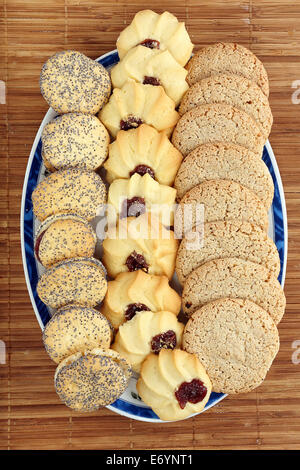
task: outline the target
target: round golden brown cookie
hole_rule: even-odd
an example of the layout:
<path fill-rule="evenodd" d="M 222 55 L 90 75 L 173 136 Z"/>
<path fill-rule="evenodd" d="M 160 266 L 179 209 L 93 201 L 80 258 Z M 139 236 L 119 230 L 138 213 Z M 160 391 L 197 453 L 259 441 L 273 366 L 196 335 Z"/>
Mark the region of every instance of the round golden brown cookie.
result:
<path fill-rule="evenodd" d="M 280 271 L 280 258 L 275 243 L 268 236 L 265 231 L 263 231 L 257 226 L 248 222 L 238 221 L 228 221 L 224 222 L 220 222 L 204 224 L 204 234 L 200 234 L 204 242 L 202 246 L 198 246 L 197 232 L 194 233 L 190 232 L 182 241 L 178 250 L 176 261 L 176 272 L 181 283 L 183 285 L 188 275 L 198 267 L 208 261 L 221 258 L 234 257 L 245 259 L 264 266 L 277 277 Z"/>
<path fill-rule="evenodd" d="M 44 221 L 48 217 L 55 214 L 76 214 L 90 220 L 94 218 L 103 208 L 106 201 L 106 188 L 100 176 L 92 171 L 77 169 L 73 168 L 58 171 L 51 174 L 41 181 L 33 192 L 32 196 L 33 210 L 35 215 L 40 221 Z"/>
<path fill-rule="evenodd" d="M 88 170 L 97 170 L 106 158 L 108 153 L 109 135 L 104 126 L 96 116 L 84 114 L 70 113 L 56 117 L 45 126 L 42 132 L 42 155 L 45 166 L 51 171 L 68 168 L 82 168 Z"/>
<path fill-rule="evenodd" d="M 279 349 L 279 337 L 277 327 L 268 313 L 259 306 L 249 300 L 224 298 L 207 304 L 195 312 L 189 320 L 185 327 L 183 339 L 183 347 L 188 353 L 196 354 L 206 370 L 212 382 L 212 388 L 214 392 L 221 393 L 234 394 L 251 391 L 262 383 Z"/>
<path fill-rule="evenodd" d="M 73 305 L 68 305 L 58 310 L 46 325 L 43 334 L 43 340 L 45 348 L 50 357 L 54 362 L 59 363 L 68 356 L 78 352 L 84 353 L 85 350 L 100 347 L 98 348 L 109 349 L 112 338 L 112 329 L 109 322 L 102 313 L 92 308 L 84 307 Z"/>
<path fill-rule="evenodd" d="M 116 279 L 108 282 L 107 292 L 103 302 L 102 311 L 110 321 L 114 328 L 117 328 L 126 321 L 130 320 L 138 311 L 149 311 L 156 312 L 165 310 L 171 312 L 177 316 L 181 307 L 181 298 L 176 291 L 169 286 L 168 278 L 165 276 L 157 276 L 148 274 L 141 270 L 131 272 L 124 272 L 117 275 Z"/>
<path fill-rule="evenodd" d="M 168 227 L 173 226 L 174 222 L 174 214 L 176 194 L 176 190 L 169 186 L 160 184 L 156 181 L 147 173 L 142 176 L 135 172 L 129 179 L 117 179 L 113 181 L 109 188 L 108 195 L 108 204 L 111 210 L 107 214 L 108 224 L 115 223 L 117 219 L 132 216 L 137 216 L 147 212 L 155 214 L 164 225 Z"/>
<path fill-rule="evenodd" d="M 174 186 L 177 191 L 177 197 L 179 200 L 191 189 L 204 181 L 222 179 L 234 181 L 251 190 L 255 193 L 268 210 L 272 202 L 274 191 L 274 186 L 272 178 L 266 165 L 261 158 L 261 154 L 255 154 L 246 148 L 238 145 L 221 143 L 216 142 L 205 144 L 195 148 L 184 160 L 181 165 L 176 176 Z"/>
<path fill-rule="evenodd" d="M 179 64 L 184 66 L 190 58 L 193 48 L 192 44 L 183 22 L 178 22 L 177 18 L 172 14 L 166 11 L 160 15 L 152 10 L 143 10 L 136 13 L 131 23 L 121 33 L 116 43 L 120 60 L 124 57 L 128 50 L 140 44 L 146 48 L 163 50 L 168 50 Z"/>
<path fill-rule="evenodd" d="M 58 308 L 70 304 L 75 304 L 85 306 L 93 307 L 101 303 L 106 293 L 107 288 L 106 273 L 102 263 L 94 258 L 73 258 L 61 262 L 53 266 L 43 273 L 37 284 L 37 292 L 42 301 L 47 305 L 53 308 Z"/>
<path fill-rule="evenodd" d="M 184 325 L 178 321 L 176 316 L 172 312 L 164 311 L 159 312 L 141 311 L 136 314 L 133 318 L 120 326 L 111 349 L 116 351 L 130 363 L 134 371 L 139 373 L 142 364 L 148 354 L 153 353 L 158 354 L 161 349 L 171 349 L 180 348 L 181 344 Z"/>
<path fill-rule="evenodd" d="M 178 169 L 182 160 L 182 156 L 178 150 L 171 144 L 165 132 L 159 132 L 149 125 L 143 124 L 136 129 L 131 129 L 127 131 L 119 131 L 114 142 L 109 145 L 109 157 L 103 166 L 107 171 L 106 178 L 109 183 L 118 178 L 130 178 L 133 174 L 137 173 L 142 176 L 147 172 L 157 181 L 161 184 L 172 186 Z"/>
<path fill-rule="evenodd" d="M 93 257 L 96 243 L 96 234 L 92 227 L 87 220 L 79 216 L 72 214 L 61 214 L 48 217 L 40 226 L 35 236 L 34 244 L 36 257 L 43 266 L 48 267 L 66 259 L 78 257 Z"/>
<path fill-rule="evenodd" d="M 243 111 L 228 104 L 224 103 L 213 103 L 198 106 L 185 113 L 179 120 L 174 130 L 172 138 L 172 142 L 179 151 L 185 156 L 198 146 L 206 143 L 221 142 L 229 144 L 237 144 L 243 146 L 256 153 L 262 154 L 263 146 L 266 140 L 259 126 L 254 119 Z"/>
<path fill-rule="evenodd" d="M 182 295 L 182 301 L 183 309 L 186 315 L 190 316 L 205 304 L 224 297 L 246 299 L 251 300 L 268 312 L 275 323 L 279 323 L 284 313 L 286 302 L 284 293 L 280 284 L 274 275 L 264 266 L 239 258 L 225 258 L 208 261 L 194 270 L 186 279 Z"/>
<path fill-rule="evenodd" d="M 209 399 L 212 389 L 211 381 L 203 366 L 195 355 L 178 349 L 172 351 L 163 349 L 158 355 L 154 354 L 149 354 L 142 365 L 140 378 L 137 383 L 137 391 L 145 403 L 153 409 L 160 419 L 167 421 L 181 420 L 202 411 Z"/>
<path fill-rule="evenodd" d="M 179 113 L 182 115 L 191 109 L 204 104 L 219 103 L 226 103 L 242 110 L 254 119 L 259 125 L 266 139 L 270 134 L 273 121 L 273 117 L 267 96 L 263 92 L 257 84 L 243 77 L 236 75 L 229 75 L 223 74 L 206 78 L 195 84 L 187 91 L 180 104 Z"/>
<path fill-rule="evenodd" d="M 128 130 L 132 128 L 136 128 L 143 123 L 150 125 L 159 131 L 165 131 L 169 137 L 180 116 L 175 109 L 175 104 L 173 100 L 167 96 L 162 86 L 158 86 L 146 85 L 130 80 L 125 83 L 121 89 L 115 88 L 108 102 L 99 113 L 99 117 L 114 138 L 120 130 Z"/>
<path fill-rule="evenodd" d="M 103 255 L 102 259 L 110 277 L 115 278 L 119 273 L 128 271 L 132 272 L 140 269 L 147 273 L 157 275 L 166 275 L 170 280 L 174 274 L 175 260 L 179 241 L 175 239 L 174 232 L 165 228 L 153 214 L 146 213 L 136 218 L 132 217 L 120 219 L 116 230 L 113 228 L 109 229 L 107 236 L 103 242 Z"/>
<path fill-rule="evenodd" d="M 234 74 L 242 76 L 256 83 L 262 90 L 267 97 L 269 94 L 269 85 L 267 73 L 263 64 L 250 50 L 241 45 L 234 43 L 216 43 L 197 51 L 189 62 L 187 67 L 188 71 L 187 81 L 190 86 L 204 78 L 214 75 L 223 74 Z"/>
<path fill-rule="evenodd" d="M 198 216 L 197 212 L 199 205 L 203 205 L 204 217 L 200 223 L 215 222 L 223 220 L 239 220 L 248 221 L 267 231 L 268 227 L 268 216 L 267 209 L 255 193 L 236 182 L 221 179 L 206 181 L 193 188 L 186 193 L 181 200 L 177 208 L 175 215 L 175 221 L 174 225 L 176 234 L 185 234 L 199 223 Z"/>
<path fill-rule="evenodd" d="M 187 74 L 187 70 L 175 60 L 168 50 L 161 51 L 161 50 L 146 48 L 140 45 L 129 50 L 122 60 L 111 69 L 111 78 L 113 87 L 121 88 L 129 78 L 138 82 L 155 86 L 162 85 L 166 93 L 175 103 L 176 108 L 179 104 L 182 97 L 188 88 L 188 85 L 185 79 Z"/>
<path fill-rule="evenodd" d="M 95 114 L 108 100 L 111 90 L 111 84 L 109 74 L 101 64 L 89 58 L 78 51 L 69 50 L 59 52 L 50 57 L 43 66 L 40 77 L 40 86 L 42 95 L 49 105 L 58 113 L 77 113 Z"/>
<path fill-rule="evenodd" d="M 114 402 L 125 390 L 128 384 L 131 374 L 130 366 L 124 358 L 114 351 L 110 349 L 104 349 L 97 348 L 85 351 L 83 355 L 80 351 L 63 360 L 58 366 L 55 373 L 54 380 L 55 388 L 57 393 L 64 404 L 76 411 L 83 412 L 90 412 L 95 411 Z"/>

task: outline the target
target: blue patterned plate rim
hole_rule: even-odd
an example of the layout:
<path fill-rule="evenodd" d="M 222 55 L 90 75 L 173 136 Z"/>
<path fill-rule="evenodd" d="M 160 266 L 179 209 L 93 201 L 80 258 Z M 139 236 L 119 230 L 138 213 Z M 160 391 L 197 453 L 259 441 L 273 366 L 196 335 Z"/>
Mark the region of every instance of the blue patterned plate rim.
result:
<path fill-rule="evenodd" d="M 24 179 L 20 218 L 21 243 L 24 272 L 27 286 L 32 305 L 38 322 L 42 330 L 50 317 L 48 309 L 44 303 L 39 299 L 36 290 L 38 275 L 33 246 L 34 232 L 34 218 L 32 208 L 31 195 L 37 183 L 42 164 L 41 153 L 41 132 L 46 123 L 55 115 L 54 111 L 50 108 L 46 114 L 35 137 L 29 158 Z M 280 273 L 278 278 L 283 288 L 285 280 L 287 257 L 287 240 L 288 236 L 286 207 L 284 193 L 280 174 L 274 154 L 269 141 L 267 141 L 264 148 L 262 157 L 268 168 L 272 177 L 274 184 L 274 197 L 271 209 L 271 218 L 273 222 L 273 232 L 271 235 L 276 244 L 279 253 L 281 265 Z M 160 420 L 151 408 L 134 404 L 125 399 L 119 398 L 111 405 L 107 406 L 107 408 L 119 414 L 133 419 L 147 422 L 162 423 L 167 422 Z M 120 60 L 116 49 L 101 56 L 96 60 L 108 69 Z M 227 396 L 227 395 L 213 392 L 204 410 L 204 411 L 215 405 Z"/>

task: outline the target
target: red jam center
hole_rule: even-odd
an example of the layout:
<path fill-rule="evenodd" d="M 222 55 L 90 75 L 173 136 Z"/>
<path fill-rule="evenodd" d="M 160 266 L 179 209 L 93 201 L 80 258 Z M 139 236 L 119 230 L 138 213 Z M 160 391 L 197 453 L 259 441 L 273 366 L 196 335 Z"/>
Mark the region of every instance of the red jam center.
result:
<path fill-rule="evenodd" d="M 141 303 L 131 303 L 133 304 L 129 304 L 126 309 L 124 314 L 127 321 L 132 319 L 136 314 L 137 312 L 144 311 L 150 311 L 150 310 L 145 304 Z"/>
<path fill-rule="evenodd" d="M 154 336 L 151 341 L 151 348 L 154 353 L 157 354 L 159 353 L 161 349 L 169 349 L 173 350 L 176 346 L 177 343 L 176 336 L 175 332 L 172 330 L 168 330 L 167 332 Z"/>
<path fill-rule="evenodd" d="M 130 129 L 136 128 L 140 126 L 143 122 L 140 118 L 136 118 L 136 117 L 130 115 L 126 120 L 121 120 L 120 123 L 120 129 L 126 131 Z"/>
<path fill-rule="evenodd" d="M 155 86 L 160 86 L 161 83 L 160 82 L 158 78 L 149 76 L 144 76 L 143 84 L 147 84 Z"/>
<path fill-rule="evenodd" d="M 39 262 L 41 263 L 41 261 L 39 255 L 39 249 L 41 241 L 46 231 L 45 229 L 37 238 L 35 243 L 34 252 L 35 250 L 35 255 Z"/>
<path fill-rule="evenodd" d="M 184 409 L 188 401 L 189 402 L 195 404 L 201 402 L 205 397 L 207 393 L 207 389 L 203 382 L 198 379 L 194 379 L 190 382 L 183 382 L 175 393 L 178 402 L 181 409 Z"/>
<path fill-rule="evenodd" d="M 122 204 L 122 207 L 120 213 L 120 218 L 131 217 L 137 217 L 144 213 L 146 211 L 144 198 L 138 197 L 134 197 L 131 199 L 125 199 Z"/>
<path fill-rule="evenodd" d="M 160 49 L 160 42 L 156 40 L 148 38 L 141 42 L 140 45 L 144 46 L 145 47 L 152 49 Z"/>
<path fill-rule="evenodd" d="M 146 165 L 140 164 L 135 167 L 133 171 L 130 172 L 130 178 L 133 174 L 137 173 L 141 176 L 145 175 L 147 172 L 154 180 L 155 178 L 155 174 L 151 167 L 150 167 Z"/>
<path fill-rule="evenodd" d="M 128 257 L 125 263 L 129 271 L 132 272 L 137 270 L 140 269 L 147 273 L 148 273 L 149 265 L 147 264 L 143 255 L 139 254 L 135 251 L 133 251 Z"/>

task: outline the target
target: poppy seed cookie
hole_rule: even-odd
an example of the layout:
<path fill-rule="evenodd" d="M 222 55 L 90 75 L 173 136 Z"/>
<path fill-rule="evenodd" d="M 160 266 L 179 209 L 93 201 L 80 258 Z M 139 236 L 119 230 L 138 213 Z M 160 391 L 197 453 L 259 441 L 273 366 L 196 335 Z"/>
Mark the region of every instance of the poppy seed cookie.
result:
<path fill-rule="evenodd" d="M 106 188 L 100 176 L 92 171 L 82 170 L 73 168 L 73 169 L 60 170 L 51 174 L 41 181 L 33 192 L 32 196 L 33 210 L 35 215 L 40 221 L 44 221 L 49 216 L 60 213 L 71 214 L 76 214 L 89 220 L 93 219 L 102 208 L 106 201 Z"/>
<path fill-rule="evenodd" d="M 189 274 L 201 265 L 210 260 L 222 258 L 233 257 L 241 258 L 247 260 L 263 265 L 277 277 L 280 271 L 280 258 L 275 243 L 268 236 L 265 231 L 263 231 L 257 226 L 248 222 L 238 221 L 228 221 L 224 222 L 220 222 L 204 224 L 204 246 L 201 248 L 193 247 L 192 232 L 183 239 L 178 249 L 176 261 L 176 272 L 181 283 L 184 284 L 185 280 Z"/>
<path fill-rule="evenodd" d="M 236 394 L 251 391 L 262 383 L 279 349 L 279 337 L 277 327 L 269 314 L 259 306 L 249 300 L 224 298 L 207 304 L 193 314 L 186 325 L 183 337 L 183 347 L 188 353 L 196 354 L 206 370 L 212 382 L 213 391 L 219 393 Z"/>
<path fill-rule="evenodd" d="M 268 214 L 265 206 L 254 192 L 233 181 L 223 180 L 212 180 L 206 181 L 194 187 L 185 194 L 178 205 L 175 215 L 175 233 L 185 233 L 197 225 L 197 209 L 200 204 L 204 206 L 204 220 L 200 222 L 213 222 L 229 220 L 239 220 L 248 221 L 255 224 L 267 232 L 268 226 Z"/>
<path fill-rule="evenodd" d="M 131 374 L 130 364 L 116 352 L 110 349 L 106 349 L 94 348 L 83 353 L 79 352 L 72 355 L 63 360 L 57 367 L 54 378 L 54 383 L 57 394 L 64 404 L 76 411 L 83 412 L 90 412 L 95 411 L 114 402 L 125 390 L 132 373 Z"/>
<path fill-rule="evenodd" d="M 177 191 L 177 197 L 179 200 L 191 189 L 204 181 L 222 179 L 234 181 L 251 190 L 255 193 L 264 204 L 268 210 L 273 200 L 274 186 L 272 178 L 266 165 L 261 158 L 261 154 L 256 154 L 244 147 L 233 144 L 228 144 L 216 142 L 205 144 L 195 148 L 184 160 L 181 165 L 176 176 L 174 186 Z"/>
<path fill-rule="evenodd" d="M 68 168 L 82 168 L 88 170 L 97 170 L 106 158 L 108 153 L 109 135 L 106 129 L 96 116 L 84 114 L 68 113 L 57 117 L 48 123 L 44 128 L 42 132 L 42 155 L 45 166 L 51 171 Z"/>
<path fill-rule="evenodd" d="M 187 66 L 188 72 L 187 81 L 190 86 L 204 78 L 214 75 L 223 74 L 235 74 L 245 77 L 254 82 L 259 86 L 268 98 L 269 92 L 269 85 L 267 73 L 263 64 L 250 50 L 241 45 L 234 43 L 217 43 L 202 49 L 196 53 L 189 62 Z"/>
<path fill-rule="evenodd" d="M 266 139 L 267 139 L 271 131 L 273 120 L 272 114 L 268 99 L 259 86 L 246 78 L 236 75 L 230 75 L 222 74 L 205 78 L 191 86 L 185 94 L 180 104 L 179 113 L 182 115 L 191 109 L 204 104 L 219 103 L 226 103 L 235 107 L 243 111 L 253 118 L 259 125 Z"/>
<path fill-rule="evenodd" d="M 205 304 L 224 297 L 233 298 L 247 299 L 252 301 L 268 312 L 276 324 L 279 323 L 284 313 L 286 301 L 282 287 L 274 275 L 264 266 L 239 258 L 223 258 L 209 261 L 194 270 L 187 278 L 185 282 L 182 297 L 182 301 L 183 309 L 186 315 L 190 316 Z"/>
<path fill-rule="evenodd" d="M 71 50 L 57 52 L 47 60 L 42 69 L 40 77 L 40 86 L 42 95 L 49 105 L 57 112 L 61 114 L 66 113 L 75 113 L 96 114 L 99 110 L 108 100 L 111 90 L 111 84 L 109 74 L 101 64 L 89 58 L 80 52 Z"/>
<path fill-rule="evenodd" d="M 69 305 L 56 311 L 54 316 L 47 323 L 43 332 L 43 340 L 45 348 L 50 357 L 54 362 L 59 363 L 64 359 L 72 354 L 79 352 L 83 353 L 86 349 L 90 349 L 98 347 L 105 349 L 109 348 L 112 338 L 112 329 L 106 317 L 100 312 L 92 308 L 84 307 L 73 305 Z"/>
<path fill-rule="evenodd" d="M 256 153 L 262 154 L 263 146 L 266 140 L 259 126 L 254 119 L 243 111 L 225 103 L 213 103 L 198 106 L 185 113 L 179 120 L 174 130 L 172 138 L 172 142 L 179 151 L 185 156 L 198 146 L 207 143 L 220 142 L 237 144 L 243 146 Z"/>

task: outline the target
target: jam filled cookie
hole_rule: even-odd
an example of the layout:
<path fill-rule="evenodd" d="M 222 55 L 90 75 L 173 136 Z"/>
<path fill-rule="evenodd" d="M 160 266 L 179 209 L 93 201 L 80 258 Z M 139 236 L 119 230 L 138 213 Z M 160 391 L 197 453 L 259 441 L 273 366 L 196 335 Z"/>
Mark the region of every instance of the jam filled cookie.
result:
<path fill-rule="evenodd" d="M 142 363 L 148 354 L 153 353 L 158 354 L 161 349 L 171 349 L 180 348 L 184 325 L 178 321 L 176 317 L 173 313 L 166 311 L 157 312 L 145 311 L 141 311 L 135 315 L 132 319 L 120 326 L 111 349 L 116 351 L 130 363 L 134 371 L 139 373 Z"/>
<path fill-rule="evenodd" d="M 175 109 L 175 104 L 173 100 L 167 96 L 162 86 L 145 85 L 131 80 L 125 83 L 121 89 L 115 88 L 108 102 L 99 113 L 99 117 L 114 138 L 120 130 L 127 130 L 138 127 L 143 123 L 150 125 L 159 131 L 165 131 L 169 137 L 180 116 Z"/>
<path fill-rule="evenodd" d="M 117 328 L 126 321 L 131 320 L 138 311 L 150 311 L 155 312 L 167 310 L 177 316 L 181 307 L 181 298 L 175 290 L 170 287 L 167 276 L 157 276 L 148 274 L 141 270 L 136 271 L 120 273 L 114 281 L 109 281 L 106 295 L 101 309 L 104 314 L 110 321 L 114 328 Z"/>
<path fill-rule="evenodd" d="M 212 385 L 210 379 L 203 366 L 195 355 L 178 349 L 172 350 L 162 349 L 158 355 L 154 354 L 150 354 L 142 364 L 140 377 L 137 383 L 137 391 L 145 403 L 153 409 L 160 419 L 168 421 L 180 420 L 202 411 L 209 399 L 212 389 Z"/>
<path fill-rule="evenodd" d="M 189 190 L 205 181 L 221 179 L 233 181 L 253 191 L 268 209 L 272 203 L 274 191 L 274 186 L 272 178 L 266 165 L 261 158 L 261 154 L 256 154 L 244 147 L 238 145 L 216 142 L 214 143 L 201 145 L 193 150 L 183 161 L 176 176 L 174 186 L 177 191 L 177 198 L 180 200 Z"/>
<path fill-rule="evenodd" d="M 133 174 L 137 173 L 142 176 L 147 172 L 155 180 L 162 184 L 172 186 L 178 169 L 182 160 L 182 156 L 178 150 L 172 145 L 165 132 L 159 132 L 151 126 L 142 123 L 137 129 L 133 129 L 126 131 L 119 131 L 114 142 L 109 145 L 109 157 L 103 165 L 107 172 L 106 179 L 110 184 L 114 179 L 123 178 L 130 178 Z"/>
<path fill-rule="evenodd" d="M 32 195 L 33 210 L 36 217 L 41 221 L 52 215 L 61 213 L 70 214 L 77 214 L 89 220 L 93 219 L 103 208 L 106 201 L 106 188 L 100 176 L 95 173 L 96 172 L 77 169 L 68 169 L 55 172 L 51 174 L 38 184 Z"/>
<path fill-rule="evenodd" d="M 182 241 L 177 254 L 176 263 L 176 274 L 183 285 L 188 275 L 198 267 L 208 261 L 221 258 L 234 257 L 240 258 L 260 264 L 264 266 L 277 277 L 280 271 L 280 258 L 275 244 L 269 236 L 257 226 L 248 222 L 238 221 L 228 221 L 224 222 L 220 222 L 204 224 L 204 233 L 203 238 L 205 242 L 202 247 L 194 247 L 192 233 L 188 234 Z"/>
<path fill-rule="evenodd" d="M 176 254 L 179 240 L 175 239 L 174 232 L 165 228 L 153 214 L 146 213 L 136 218 L 132 217 L 120 219 L 116 229 L 113 227 L 107 231 L 107 235 L 103 243 L 103 261 L 110 277 L 115 278 L 120 272 L 132 272 L 140 269 L 147 273 L 157 275 L 166 275 L 170 280 L 174 272 Z"/>
<path fill-rule="evenodd" d="M 34 243 L 35 249 L 35 256 L 42 265 L 47 268 L 54 264 L 69 258 L 82 257 L 92 257 L 94 253 L 96 244 L 96 234 L 91 225 L 83 218 L 79 216 L 71 214 L 53 215 L 46 219 L 40 226 L 36 234 Z"/>
<path fill-rule="evenodd" d="M 183 22 L 178 22 L 177 18 L 169 12 L 165 12 L 160 15 L 150 10 L 144 10 L 138 12 L 135 16 L 130 25 L 125 28 L 121 33 L 117 41 L 117 47 L 120 59 L 123 59 L 128 50 L 140 44 L 146 48 L 162 50 L 163 51 L 167 49 L 178 63 L 183 66 L 187 63 L 192 53 L 193 47 Z"/>
<path fill-rule="evenodd" d="M 42 69 L 40 77 L 40 86 L 42 95 L 49 105 L 58 113 L 76 113 L 95 114 L 108 100 L 111 90 L 111 84 L 109 74 L 105 68 L 99 63 L 76 51 L 69 50 L 56 53 L 47 60 Z"/>
<path fill-rule="evenodd" d="M 114 402 L 125 390 L 128 385 L 131 374 L 130 364 L 116 352 L 110 349 L 104 349 L 96 348 L 94 349 L 85 351 L 84 353 L 78 352 L 64 359 L 57 367 L 54 378 L 55 389 L 59 397 L 65 405 L 78 412 L 90 412 L 95 411 Z"/>
<path fill-rule="evenodd" d="M 252 391 L 262 383 L 279 349 L 279 337 L 277 327 L 269 314 L 259 306 L 249 300 L 224 298 L 207 304 L 195 312 L 189 320 L 185 327 L 183 339 L 183 347 L 188 353 L 196 354 L 206 370 L 212 382 L 213 392 L 233 394 Z"/>
<path fill-rule="evenodd" d="M 37 292 L 42 301 L 47 305 L 53 308 L 58 308 L 70 304 L 75 304 L 85 306 L 93 307 L 101 303 L 106 293 L 107 287 L 106 275 L 105 270 L 101 262 L 93 258 L 74 258 L 60 262 L 53 266 L 42 274 L 37 285 Z"/>
<path fill-rule="evenodd" d="M 173 133 L 172 141 L 176 148 L 185 156 L 198 146 L 206 143 L 223 142 L 227 144 L 234 143 L 245 147 L 253 152 L 262 154 L 265 137 L 256 121 L 243 111 L 228 104 L 224 103 L 212 103 L 198 106 L 185 113 L 179 120 Z"/>
<path fill-rule="evenodd" d="M 185 79 L 187 74 L 186 69 L 178 64 L 168 50 L 161 51 L 161 50 L 146 48 L 140 45 L 128 51 L 124 58 L 111 70 L 111 78 L 113 87 L 121 88 L 128 79 L 132 79 L 139 83 L 148 84 L 155 86 L 162 85 L 167 95 L 174 101 L 176 106 L 178 106 L 182 97 L 188 88 L 188 85 Z"/>
<path fill-rule="evenodd" d="M 168 186 L 160 184 L 156 181 L 147 173 L 142 176 L 136 173 L 129 179 L 117 179 L 110 185 L 108 193 L 108 204 L 115 209 L 112 214 L 108 214 L 108 223 L 114 223 L 117 218 L 121 218 L 133 216 L 138 216 L 146 212 L 150 212 L 156 215 L 164 225 L 168 227 L 173 225 L 174 221 L 174 210 L 176 195 L 176 190 Z"/>
<path fill-rule="evenodd" d="M 203 305 L 215 300 L 225 297 L 233 298 L 248 299 L 254 302 L 268 312 L 276 324 L 279 323 L 284 313 L 286 302 L 284 293 L 280 284 L 273 274 L 264 266 L 245 260 L 238 258 L 223 258 L 209 261 L 194 270 L 186 279 L 182 295 L 182 301 L 183 309 L 186 315 L 190 316 Z"/>
<path fill-rule="evenodd" d="M 50 357 L 54 362 L 59 363 L 64 359 L 72 354 L 79 352 L 84 353 L 85 349 L 99 347 L 105 349 L 109 348 L 112 338 L 112 329 L 109 322 L 102 313 L 92 308 L 84 307 L 73 305 L 69 305 L 58 310 L 46 325 L 43 334 L 43 340 L 45 348 Z"/>
<path fill-rule="evenodd" d="M 44 128 L 42 132 L 42 155 L 45 166 L 51 171 L 68 168 L 82 168 L 88 170 L 97 170 L 106 158 L 108 153 L 109 135 L 106 129 L 96 116 L 82 114 L 70 113 L 58 117 L 49 122 Z"/>
<path fill-rule="evenodd" d="M 187 67 L 188 71 L 187 80 L 190 86 L 199 81 L 210 76 L 222 74 L 235 74 L 246 78 L 256 83 L 268 98 L 269 92 L 269 85 L 267 73 L 263 64 L 251 51 L 241 45 L 234 43 L 216 43 L 197 51 L 193 57 L 189 62 Z"/>

